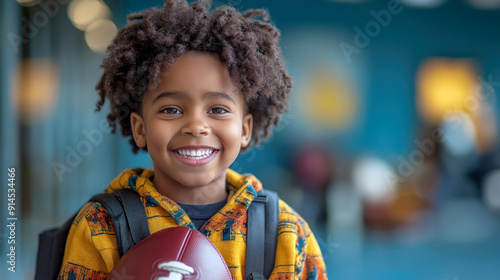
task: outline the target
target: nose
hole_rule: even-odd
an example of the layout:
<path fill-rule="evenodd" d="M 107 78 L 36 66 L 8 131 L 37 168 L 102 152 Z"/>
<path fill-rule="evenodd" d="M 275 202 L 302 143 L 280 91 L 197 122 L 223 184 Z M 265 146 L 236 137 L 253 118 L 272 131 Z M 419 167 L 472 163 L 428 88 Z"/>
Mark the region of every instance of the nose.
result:
<path fill-rule="evenodd" d="M 189 119 L 181 129 L 181 133 L 184 135 L 189 135 L 195 137 L 200 136 L 204 136 L 209 135 L 211 130 L 210 127 L 202 118 L 198 117 L 193 117 Z"/>

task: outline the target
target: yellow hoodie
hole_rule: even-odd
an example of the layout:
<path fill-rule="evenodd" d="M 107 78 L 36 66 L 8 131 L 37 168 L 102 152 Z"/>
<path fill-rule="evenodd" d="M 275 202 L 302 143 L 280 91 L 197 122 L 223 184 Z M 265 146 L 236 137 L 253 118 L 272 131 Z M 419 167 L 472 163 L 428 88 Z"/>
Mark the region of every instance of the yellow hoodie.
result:
<path fill-rule="evenodd" d="M 88 202 L 79 212 L 70 230 L 67 240 L 63 262 L 58 279 L 85 280 L 104 279 L 117 263 L 119 258 L 116 240 L 111 219 L 104 208 L 98 203 Z M 247 232 L 246 224 L 248 207 L 255 197 L 257 192 L 263 188 L 261 182 L 253 176 L 245 176 L 228 169 L 226 177 L 227 182 L 234 188 L 230 190 L 226 205 L 199 229 L 215 246 L 224 258 L 234 280 L 243 280 L 244 276 Z M 280 200 L 280 217 L 275 266 L 270 279 L 322 279 L 327 279 L 325 265 L 317 241 L 304 220 L 290 207 L 284 202 Z M 177 205 L 174 201 L 160 194 L 152 184 L 153 171 L 145 169 L 127 169 L 111 182 L 104 192 L 110 193 L 118 189 L 132 189 L 139 194 L 144 205 L 151 234 L 166 228 L 184 226 L 196 229 L 193 224 L 182 208 Z"/>

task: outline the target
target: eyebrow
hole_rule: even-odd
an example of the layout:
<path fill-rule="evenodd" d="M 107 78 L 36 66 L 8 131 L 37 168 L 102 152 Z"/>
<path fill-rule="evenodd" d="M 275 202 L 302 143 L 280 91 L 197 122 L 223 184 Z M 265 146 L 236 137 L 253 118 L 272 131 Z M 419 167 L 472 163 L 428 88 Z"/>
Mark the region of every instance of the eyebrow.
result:
<path fill-rule="evenodd" d="M 159 99 L 166 98 L 181 99 L 185 98 L 183 96 L 184 94 L 180 92 L 176 91 L 172 91 L 174 92 L 163 92 L 157 96 L 155 98 L 152 102 L 152 104 L 153 104 L 159 100 Z"/>
<path fill-rule="evenodd" d="M 169 98 L 181 100 L 182 99 L 186 99 L 187 95 L 183 92 L 179 91 L 173 91 L 169 92 L 163 92 L 158 95 L 152 102 L 153 104 L 157 101 L 162 98 Z M 236 102 L 232 95 L 222 92 L 215 92 L 209 91 L 211 92 L 205 92 L 202 96 L 203 99 L 219 99 L 221 98 L 226 99 L 230 101 L 235 104 L 236 104 Z"/>
<path fill-rule="evenodd" d="M 222 92 L 207 92 L 203 94 L 203 99 L 220 99 L 220 98 L 229 100 L 230 101 L 235 104 L 236 104 L 234 97 L 226 93 Z"/>

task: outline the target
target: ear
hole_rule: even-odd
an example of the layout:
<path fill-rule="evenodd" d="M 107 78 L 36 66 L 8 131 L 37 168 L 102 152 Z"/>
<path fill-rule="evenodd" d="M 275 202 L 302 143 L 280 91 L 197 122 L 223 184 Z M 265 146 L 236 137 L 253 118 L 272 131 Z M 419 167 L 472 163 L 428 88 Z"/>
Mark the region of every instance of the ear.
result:
<path fill-rule="evenodd" d="M 137 112 L 132 112 L 130 116 L 131 127 L 134 140 L 137 146 L 143 148 L 146 146 L 146 134 L 144 122 L 143 117 L 136 113 Z"/>
<path fill-rule="evenodd" d="M 250 142 L 252 137 L 253 117 L 252 114 L 248 114 L 243 117 L 242 128 L 242 134 L 241 147 L 243 148 L 247 146 Z"/>

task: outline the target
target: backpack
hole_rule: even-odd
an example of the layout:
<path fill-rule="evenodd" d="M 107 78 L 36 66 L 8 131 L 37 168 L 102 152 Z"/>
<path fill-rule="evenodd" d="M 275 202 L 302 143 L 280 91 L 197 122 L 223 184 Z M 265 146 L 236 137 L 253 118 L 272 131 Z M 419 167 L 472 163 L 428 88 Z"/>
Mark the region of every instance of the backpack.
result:
<path fill-rule="evenodd" d="M 247 234 L 247 246 L 245 270 L 245 280 L 263 280 L 269 278 L 274 266 L 277 242 L 279 218 L 279 197 L 275 192 L 267 190 L 260 190 L 248 209 Z M 111 193 L 101 193 L 94 196 L 88 201 L 93 202 L 98 202 L 106 209 L 112 220 L 114 228 L 120 257 L 141 240 L 150 235 L 149 227 L 143 205 L 138 194 L 132 190 L 122 189 Z M 60 227 L 42 232 L 39 236 L 39 242 L 35 280 L 57 279 L 62 264 L 67 236 L 76 216 L 76 214 Z"/>

